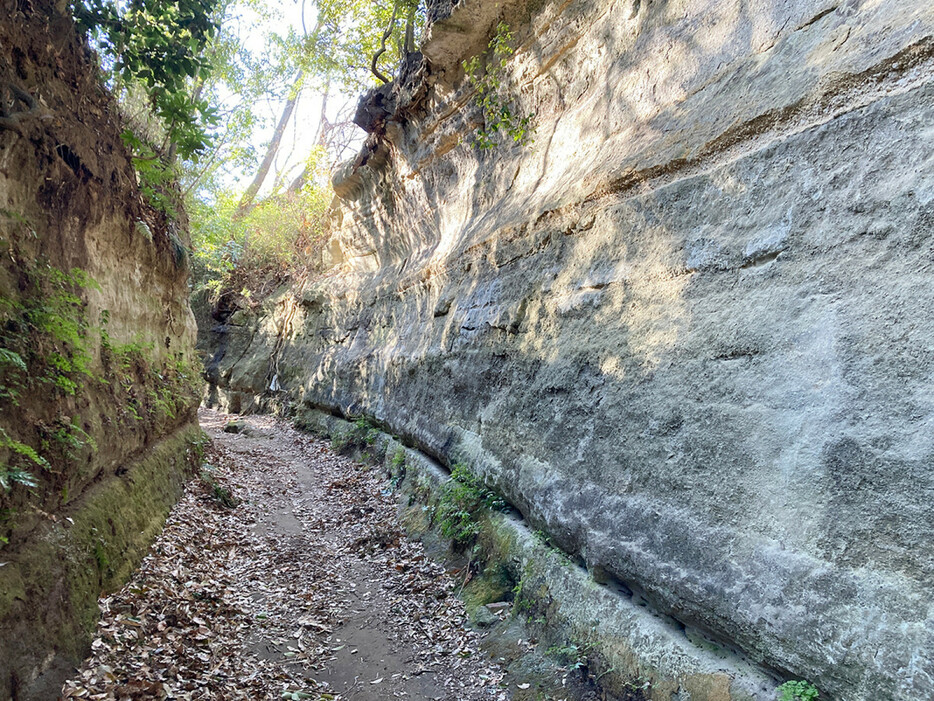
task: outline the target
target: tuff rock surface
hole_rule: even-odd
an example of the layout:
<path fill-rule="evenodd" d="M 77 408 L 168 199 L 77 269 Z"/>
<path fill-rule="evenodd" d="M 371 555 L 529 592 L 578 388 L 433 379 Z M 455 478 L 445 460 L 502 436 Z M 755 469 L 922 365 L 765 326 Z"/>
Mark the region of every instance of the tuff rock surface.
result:
<path fill-rule="evenodd" d="M 277 293 L 261 311 L 226 314 L 201 341 L 215 352 L 209 369 L 221 400 L 243 411 L 278 393 L 329 412 L 369 417 L 447 465 L 465 460 L 563 550 L 581 558 L 595 577 L 665 617 L 672 635 L 707 641 L 779 678 L 807 678 L 832 700 L 934 698 L 934 394 L 934 285 L 934 4 L 861 0 L 703 0 L 493 3 L 465 0 L 434 8 L 417 87 L 403 77 L 380 101 L 393 115 L 372 122 L 367 150 L 334 179 L 339 200 L 328 275 Z M 480 115 L 460 62 L 482 52 L 500 18 L 510 24 L 517 48 L 504 80 L 519 114 L 535 115 L 534 145 L 472 146 Z M 635 654 L 632 670 L 662 676 L 651 644 Z"/>

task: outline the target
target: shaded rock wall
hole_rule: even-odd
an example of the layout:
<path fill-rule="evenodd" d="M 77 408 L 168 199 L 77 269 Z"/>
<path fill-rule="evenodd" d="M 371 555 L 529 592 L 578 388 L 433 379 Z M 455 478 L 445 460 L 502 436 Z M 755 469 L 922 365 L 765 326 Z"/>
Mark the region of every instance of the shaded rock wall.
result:
<path fill-rule="evenodd" d="M 12 467 L 30 474 L 34 486 L 9 481 L 0 494 L 0 699 L 48 699 L 57 697 L 63 677 L 85 656 L 98 616 L 97 599 L 101 592 L 119 585 L 139 562 L 178 496 L 196 459 L 200 437 L 195 414 L 199 384 L 194 348 L 195 325 L 188 303 L 188 272 L 183 235 L 170 221 L 141 201 L 135 174 L 121 141 L 115 103 L 101 88 L 95 64 L 61 3 L 0 1 L 0 335 L 0 472 L 8 478 Z M 24 446 L 35 451 L 40 462 L 23 453 Z"/>
<path fill-rule="evenodd" d="M 304 404 L 348 415 L 364 413 L 446 463 L 467 460 L 532 523 L 606 579 L 696 638 L 746 659 L 777 678 L 808 678 L 832 699 L 919 699 L 934 696 L 934 510 L 934 410 L 930 389 L 934 365 L 934 137 L 934 7 L 927 3 L 814 0 L 500 3 L 499 8 L 466 0 L 439 14 L 424 48 L 423 85 L 392 93 L 393 115 L 375 121 L 367 151 L 335 179 L 340 205 L 331 273 L 269 299 L 262 311 L 217 328 L 228 345 L 210 367 L 217 384 L 240 408 L 266 400 L 277 385 Z M 480 116 L 459 63 L 482 50 L 500 17 L 511 24 L 518 46 L 507 80 L 522 113 L 536 115 L 535 144 L 482 151 L 470 146 Z M 647 648 L 631 671 L 664 677 Z"/>

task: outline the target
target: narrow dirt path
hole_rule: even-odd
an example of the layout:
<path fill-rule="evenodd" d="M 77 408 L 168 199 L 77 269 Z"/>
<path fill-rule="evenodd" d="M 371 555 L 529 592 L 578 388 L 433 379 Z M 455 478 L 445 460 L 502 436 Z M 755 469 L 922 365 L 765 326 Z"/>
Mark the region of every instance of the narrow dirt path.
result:
<path fill-rule="evenodd" d="M 209 481 L 195 480 L 170 517 L 163 533 L 135 576 L 120 592 L 101 600 L 102 616 L 91 657 L 63 690 L 64 699 L 350 699 L 362 701 L 399 698 L 467 701 L 510 697 L 500 685 L 504 674 L 478 650 L 479 634 L 466 628 L 463 606 L 453 595 L 456 585 L 443 566 L 427 558 L 421 545 L 406 539 L 396 523 L 394 502 L 382 477 L 332 453 L 328 445 L 270 417 L 246 417 L 241 434 L 223 433 L 228 416 L 202 411 L 202 425 L 214 442 L 207 455 Z"/>

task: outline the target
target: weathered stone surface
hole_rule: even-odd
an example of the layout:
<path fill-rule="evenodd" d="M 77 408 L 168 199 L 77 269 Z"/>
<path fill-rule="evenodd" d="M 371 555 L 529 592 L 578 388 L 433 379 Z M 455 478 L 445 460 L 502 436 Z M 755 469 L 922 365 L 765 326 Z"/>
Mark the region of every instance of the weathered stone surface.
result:
<path fill-rule="evenodd" d="M 650 701 L 668 701 L 672 698 L 726 699 L 774 701 L 774 681 L 722 644 L 694 630 L 672 625 L 670 618 L 651 608 L 642 595 L 611 581 L 597 582 L 588 571 L 545 540 L 512 512 L 487 511 L 478 516 L 479 536 L 469 551 L 471 560 L 485 571 L 481 581 L 473 578 L 461 592 L 474 624 L 484 628 L 501 622 L 496 612 L 512 607 L 535 622 L 536 630 L 525 633 L 537 637 L 540 649 L 567 647 L 573 644 L 586 651 L 588 671 L 613 698 L 630 698 L 634 688 L 647 689 Z M 367 446 L 351 446 L 351 454 L 368 461 L 382 454 L 382 467 L 396 487 L 401 520 L 408 534 L 432 544 L 439 523 L 429 515 L 438 511 L 451 477 L 434 461 L 420 451 L 406 447 L 392 437 L 377 431 Z M 305 408 L 296 416 L 296 423 L 305 429 L 340 442 L 354 433 L 356 425 L 318 410 Z M 489 595 L 495 599 L 505 595 L 514 599 L 483 605 Z M 493 638 L 503 634 L 494 630 Z"/>
<path fill-rule="evenodd" d="M 934 7 L 926 3 L 671 0 L 667 2 L 503 4 L 520 46 L 510 69 L 520 111 L 536 115 L 535 144 L 478 151 L 469 145 L 478 115 L 458 70 L 463 35 L 454 26 L 479 26 L 480 2 L 461 2 L 433 30 L 423 53 L 433 64 L 422 114 L 386 127 L 381 159 L 341 173 L 338 266 L 328 276 L 279 295 L 250 327 L 249 363 L 227 369 L 224 390 L 260 397 L 274 365 L 282 387 L 303 403 L 346 414 L 366 413 L 425 451 L 450 463 L 466 460 L 565 551 L 580 556 L 599 580 L 616 582 L 693 635 L 719 641 L 777 676 L 811 679 L 830 699 L 917 699 L 934 697 L 934 510 L 934 408 L 929 387 L 934 373 L 934 135 Z"/>
<path fill-rule="evenodd" d="M 489 628 L 500 622 L 499 617 L 487 608 L 484 606 L 477 606 L 471 613 L 471 623 L 480 628 Z"/>

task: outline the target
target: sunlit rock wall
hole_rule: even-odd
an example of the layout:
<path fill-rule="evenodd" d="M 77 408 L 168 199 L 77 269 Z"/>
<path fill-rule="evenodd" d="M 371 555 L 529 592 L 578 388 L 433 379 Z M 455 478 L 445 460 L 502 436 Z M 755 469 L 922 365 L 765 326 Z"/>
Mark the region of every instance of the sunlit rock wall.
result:
<path fill-rule="evenodd" d="M 673 635 L 688 633 L 782 678 L 808 678 L 830 699 L 916 700 L 934 697 L 934 278 L 934 6 L 927 2 L 732 0 L 494 3 L 467 0 L 437 11 L 417 74 L 391 95 L 389 116 L 369 108 L 370 147 L 334 181 L 341 202 L 330 273 L 270 300 L 263 315 L 227 327 L 231 352 L 215 357 L 214 378 L 239 401 L 280 385 L 305 403 L 348 414 L 365 413 L 447 462 L 467 460 L 555 542 L 671 622 Z M 510 24 L 518 48 L 507 72 L 520 114 L 535 114 L 534 144 L 479 150 L 471 145 L 480 116 L 460 65 L 483 50 L 500 18 Z M 650 649 L 633 667 L 656 673 Z"/>

